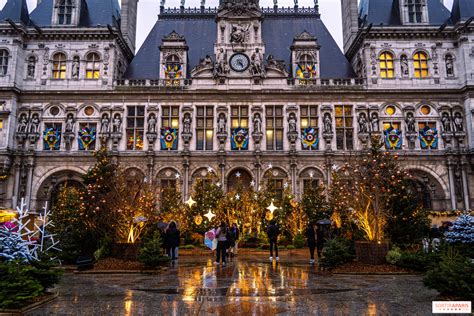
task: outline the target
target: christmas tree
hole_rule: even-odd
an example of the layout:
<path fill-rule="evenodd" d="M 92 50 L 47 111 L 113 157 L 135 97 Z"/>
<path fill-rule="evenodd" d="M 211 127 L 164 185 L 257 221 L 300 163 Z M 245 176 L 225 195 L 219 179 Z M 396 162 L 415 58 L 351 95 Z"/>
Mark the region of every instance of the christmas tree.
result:
<path fill-rule="evenodd" d="M 462 214 L 457 218 L 452 227 L 451 231 L 446 233 L 446 241 L 451 244 L 455 244 L 472 245 L 474 244 L 474 217 L 468 214 Z"/>
<path fill-rule="evenodd" d="M 304 211 L 309 221 L 313 222 L 324 219 L 329 219 L 332 215 L 330 211 L 325 192 L 325 188 L 322 186 L 311 186 L 306 188 L 303 194 L 301 203 Z"/>
<path fill-rule="evenodd" d="M 181 233 L 185 233 L 189 230 L 192 225 L 192 216 L 189 211 L 185 207 L 182 200 L 181 190 L 177 184 L 176 187 L 169 186 L 161 189 L 161 195 L 159 217 L 160 221 L 167 223 L 174 220 L 177 224 Z"/>
<path fill-rule="evenodd" d="M 193 193 L 191 196 L 196 203 L 191 207 L 189 209 L 189 216 L 193 221 L 191 225 L 191 230 L 194 232 L 204 233 L 210 229 L 219 226 L 219 220 L 225 220 L 224 214 L 220 214 L 217 217 L 218 206 L 224 195 L 221 184 L 215 181 L 215 177 L 210 172 L 205 179 L 198 179 L 193 188 Z M 199 215 L 203 219 L 202 223 L 198 226 L 196 219 Z M 204 215 L 211 213 L 217 216 L 210 219 Z"/>
<path fill-rule="evenodd" d="M 330 200 L 333 210 L 343 217 L 351 218 L 363 233 L 366 239 L 370 241 L 380 241 L 384 238 L 384 234 L 388 219 L 391 215 L 392 206 L 395 199 L 403 198 L 400 193 L 405 180 L 409 177 L 406 171 L 401 170 L 397 161 L 397 156 L 382 150 L 383 144 L 380 137 L 372 137 L 370 152 L 349 159 L 338 171 L 334 173 L 332 185 L 330 191 Z"/>

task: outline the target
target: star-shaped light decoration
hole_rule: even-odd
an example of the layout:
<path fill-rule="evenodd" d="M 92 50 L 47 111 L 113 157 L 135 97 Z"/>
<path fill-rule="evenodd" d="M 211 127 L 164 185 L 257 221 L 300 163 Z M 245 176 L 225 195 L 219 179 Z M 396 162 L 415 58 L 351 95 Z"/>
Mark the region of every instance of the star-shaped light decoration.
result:
<path fill-rule="evenodd" d="M 204 216 L 210 221 L 208 222 L 212 221 L 213 217 L 217 216 L 215 215 L 209 208 L 208 213 L 204 214 Z"/>
<path fill-rule="evenodd" d="M 238 194 L 235 195 L 235 200 L 240 200 L 240 195 Z"/>
<path fill-rule="evenodd" d="M 180 178 L 180 174 L 178 173 L 176 173 L 175 176 L 176 179 L 179 179 Z"/>
<path fill-rule="evenodd" d="M 217 182 L 216 185 L 217 187 L 221 187 L 221 183 L 219 182 Z"/>
<path fill-rule="evenodd" d="M 309 173 L 310 178 L 313 178 L 314 174 L 312 171 Z"/>
<path fill-rule="evenodd" d="M 197 202 L 193 200 L 192 196 L 190 196 L 188 200 L 185 202 L 190 208 L 197 203 Z"/>
<path fill-rule="evenodd" d="M 250 186 L 254 187 L 255 186 L 255 182 L 253 179 L 250 183 Z"/>
<path fill-rule="evenodd" d="M 213 171 L 212 167 L 209 166 L 207 169 L 207 171 L 208 173 L 212 173 Z"/>
<path fill-rule="evenodd" d="M 269 169 L 272 169 L 273 167 L 272 163 L 269 163 L 268 166 Z"/>
<path fill-rule="evenodd" d="M 285 189 L 288 188 L 289 185 L 286 181 L 283 185 L 283 186 Z"/>
<path fill-rule="evenodd" d="M 334 163 L 331 167 L 333 171 L 336 171 L 338 168 L 339 167 L 335 164 Z"/>
<path fill-rule="evenodd" d="M 238 179 L 239 178 L 241 177 L 241 173 L 240 172 L 236 172 L 235 175 Z"/>
<path fill-rule="evenodd" d="M 271 205 L 266 208 L 273 214 L 274 211 L 278 209 L 274 204 L 272 200 Z"/>

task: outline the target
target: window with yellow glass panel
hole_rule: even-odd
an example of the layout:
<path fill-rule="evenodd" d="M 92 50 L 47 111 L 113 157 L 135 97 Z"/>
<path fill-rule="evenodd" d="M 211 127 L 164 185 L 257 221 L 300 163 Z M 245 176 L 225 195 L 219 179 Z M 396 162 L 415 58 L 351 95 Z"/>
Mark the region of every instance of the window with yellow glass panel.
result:
<path fill-rule="evenodd" d="M 214 110 L 213 106 L 196 106 L 197 111 L 196 116 L 196 150 L 213 150 L 213 128 L 214 114 Z"/>
<path fill-rule="evenodd" d="M 0 119 L 0 132 L 3 131 L 3 121 L 4 120 Z"/>
<path fill-rule="evenodd" d="M 56 53 L 53 57 L 53 64 L 52 75 L 53 79 L 65 79 L 66 77 L 66 55 L 63 53 Z"/>
<path fill-rule="evenodd" d="M 389 52 L 384 52 L 380 54 L 379 60 L 380 64 L 379 63 L 380 69 L 380 77 L 383 78 L 393 78 L 394 76 L 394 67 L 393 56 L 394 55 Z"/>
<path fill-rule="evenodd" d="M 100 58 L 99 54 L 95 53 L 90 53 L 87 55 L 86 70 L 86 78 L 89 79 L 99 79 L 100 77 Z"/>
<path fill-rule="evenodd" d="M 266 146 L 267 150 L 283 150 L 283 133 L 284 135 L 283 126 L 283 107 L 281 106 L 267 105 L 265 110 L 266 120 Z"/>
<path fill-rule="evenodd" d="M 427 78 L 429 74 L 428 67 L 428 58 L 426 53 L 422 52 L 418 52 L 413 55 L 414 70 L 415 78 Z"/>
<path fill-rule="evenodd" d="M 248 106 L 232 106 L 231 109 L 231 128 L 242 128 L 247 129 L 248 127 Z"/>
<path fill-rule="evenodd" d="M 162 115 L 161 124 L 162 122 L 161 128 L 166 128 L 179 129 L 179 106 L 162 106 Z"/>

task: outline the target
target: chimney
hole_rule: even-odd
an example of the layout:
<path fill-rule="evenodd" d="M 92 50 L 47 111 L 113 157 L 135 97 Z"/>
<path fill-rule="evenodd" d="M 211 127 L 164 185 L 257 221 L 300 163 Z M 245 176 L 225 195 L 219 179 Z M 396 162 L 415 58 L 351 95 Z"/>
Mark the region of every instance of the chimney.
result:
<path fill-rule="evenodd" d="M 355 38 L 357 34 L 359 28 L 358 21 L 358 7 L 357 0 L 341 0 L 341 4 L 343 29 L 343 42 L 344 52 L 347 52 Z"/>
<path fill-rule="evenodd" d="M 121 11 L 121 31 L 124 38 L 132 52 L 135 52 L 136 28 L 137 22 L 137 10 L 138 0 L 122 0 Z"/>

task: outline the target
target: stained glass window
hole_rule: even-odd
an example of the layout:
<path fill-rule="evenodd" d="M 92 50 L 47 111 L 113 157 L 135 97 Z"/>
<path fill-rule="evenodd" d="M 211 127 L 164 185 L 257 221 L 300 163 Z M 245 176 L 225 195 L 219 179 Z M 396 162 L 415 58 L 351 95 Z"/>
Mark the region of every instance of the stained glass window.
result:
<path fill-rule="evenodd" d="M 98 54 L 96 53 L 90 53 L 87 55 L 86 70 L 86 78 L 89 79 L 99 79 L 100 77 L 100 58 Z"/>

